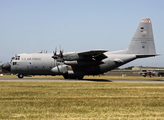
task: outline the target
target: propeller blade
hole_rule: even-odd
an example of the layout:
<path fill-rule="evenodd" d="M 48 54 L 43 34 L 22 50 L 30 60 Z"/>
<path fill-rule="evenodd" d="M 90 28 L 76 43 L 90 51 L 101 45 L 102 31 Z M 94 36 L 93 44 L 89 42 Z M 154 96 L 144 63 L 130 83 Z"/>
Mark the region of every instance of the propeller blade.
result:
<path fill-rule="evenodd" d="M 58 55 L 57 52 L 57 46 L 55 49 L 55 53 L 53 50 L 53 54 L 52 58 L 56 59 L 58 61 L 63 61 L 63 51 L 65 50 L 61 49 L 61 45 L 58 47 L 60 47 L 60 51 Z"/>
<path fill-rule="evenodd" d="M 53 50 L 53 54 L 52 58 L 57 59 L 58 59 L 57 50 L 57 48 L 55 48 L 55 53 Z"/>
<path fill-rule="evenodd" d="M 57 55 L 57 48 L 56 46 L 54 55 Z"/>
<path fill-rule="evenodd" d="M 63 50 L 61 50 L 61 44 L 60 46 L 60 57 L 63 58 Z"/>

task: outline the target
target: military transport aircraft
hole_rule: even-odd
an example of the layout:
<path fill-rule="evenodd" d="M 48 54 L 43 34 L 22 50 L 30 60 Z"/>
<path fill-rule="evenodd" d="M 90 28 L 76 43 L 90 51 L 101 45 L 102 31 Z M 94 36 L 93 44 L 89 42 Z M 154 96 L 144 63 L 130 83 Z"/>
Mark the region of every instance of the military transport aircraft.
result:
<path fill-rule="evenodd" d="M 149 18 L 142 18 L 137 29 L 127 49 L 118 51 L 110 52 L 105 51 L 107 50 L 94 50 L 83 52 L 76 52 L 64 53 L 60 49 L 60 53 L 58 54 L 57 55 L 56 51 L 53 53 L 43 53 L 25 54 L 27 53 L 21 54 L 17 54 L 13 57 L 12 57 L 11 61 L 2 65 L 2 69 L 10 71 L 11 73 L 15 73 L 19 78 L 23 78 L 23 76 L 34 75 L 61 75 L 66 79 L 82 79 L 86 75 L 96 75 L 103 74 L 108 71 L 112 70 L 118 67 L 136 59 L 141 58 L 156 56 L 157 55 L 156 53 L 154 41 L 152 28 L 151 21 Z M 72 66 L 70 70 L 68 66 Z"/>

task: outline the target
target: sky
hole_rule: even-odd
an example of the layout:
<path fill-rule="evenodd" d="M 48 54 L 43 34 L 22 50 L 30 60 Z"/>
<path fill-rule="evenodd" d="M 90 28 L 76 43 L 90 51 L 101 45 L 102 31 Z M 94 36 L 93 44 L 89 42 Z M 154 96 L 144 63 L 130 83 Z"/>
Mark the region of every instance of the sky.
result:
<path fill-rule="evenodd" d="M 141 59 L 138 59 L 121 67 L 135 66 L 139 66 L 164 67 L 164 38 L 164 30 L 163 32 L 164 25 L 163 21 L 164 17 L 164 1 L 160 0 L 93 0 L 0 0 L 0 50 L 1 48 L 0 58 L 1 64 L 10 61 L 11 57 L 16 54 L 23 53 L 35 53 L 39 51 L 47 51 L 51 54 L 57 46 L 59 52 L 60 47 L 66 52 L 81 51 L 85 51 L 97 49 L 101 49 L 111 51 L 115 51 L 125 49 L 127 48 L 140 21 L 144 17 L 149 17 L 152 22 L 155 43 L 156 49 L 157 54 L 161 54 L 160 56 Z"/>

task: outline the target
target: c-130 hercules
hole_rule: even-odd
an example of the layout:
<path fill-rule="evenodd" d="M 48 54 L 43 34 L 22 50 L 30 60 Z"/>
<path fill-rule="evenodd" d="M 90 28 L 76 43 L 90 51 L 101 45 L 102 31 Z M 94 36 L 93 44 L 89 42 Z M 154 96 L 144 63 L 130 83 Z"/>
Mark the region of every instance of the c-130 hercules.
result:
<path fill-rule="evenodd" d="M 75 78 L 82 79 L 86 75 L 96 75 L 103 74 L 106 72 L 114 69 L 129 62 L 139 58 L 143 58 L 155 56 L 157 55 L 156 53 L 154 41 L 152 28 L 151 21 L 149 18 L 143 18 L 140 22 L 138 27 L 127 49 L 118 51 L 110 52 L 105 51 L 107 50 L 94 50 L 83 52 L 76 52 L 64 53 L 60 50 L 59 54 L 56 53 L 56 50 L 53 54 L 51 53 L 45 53 L 23 54 L 18 54 L 13 57 L 10 62 L 2 64 L 2 69 L 10 71 L 11 73 L 15 73 L 18 77 L 19 78 L 23 78 L 23 76 L 34 75 L 62 75 L 66 79 L 77 79 Z M 68 66 L 71 66 L 72 70 L 68 69 Z"/>

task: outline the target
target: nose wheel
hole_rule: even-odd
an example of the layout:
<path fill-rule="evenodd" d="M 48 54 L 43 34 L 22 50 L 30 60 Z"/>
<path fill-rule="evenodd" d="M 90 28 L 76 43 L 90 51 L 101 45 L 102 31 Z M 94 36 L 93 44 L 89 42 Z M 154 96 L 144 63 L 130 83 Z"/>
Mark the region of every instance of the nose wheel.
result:
<path fill-rule="evenodd" d="M 18 78 L 22 79 L 24 77 L 23 74 L 18 74 Z"/>

